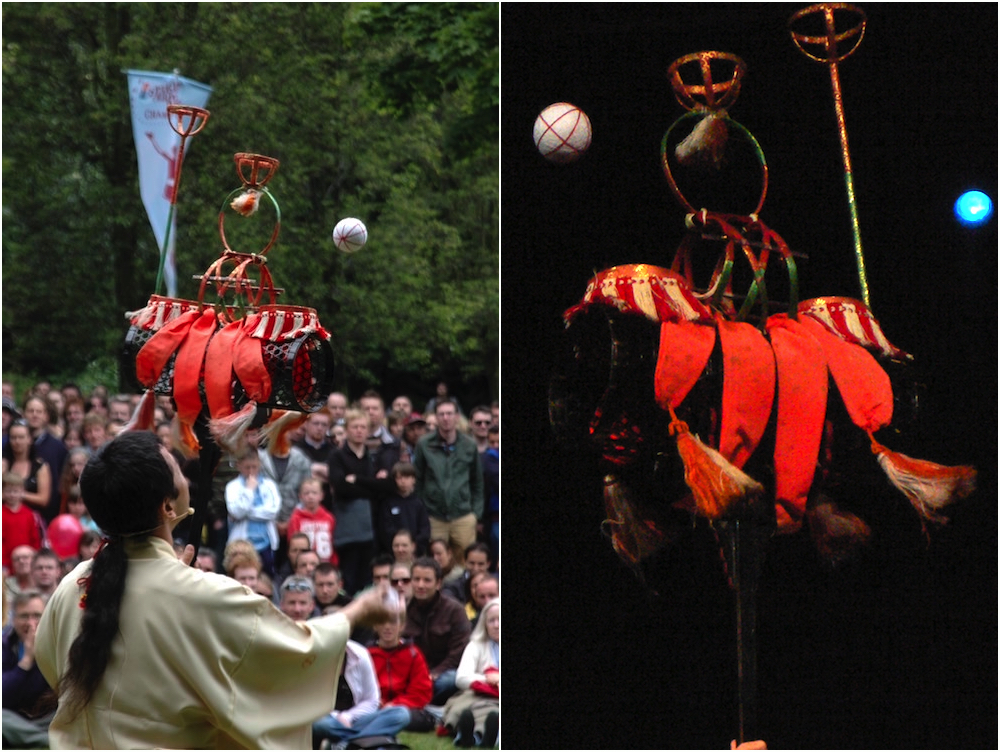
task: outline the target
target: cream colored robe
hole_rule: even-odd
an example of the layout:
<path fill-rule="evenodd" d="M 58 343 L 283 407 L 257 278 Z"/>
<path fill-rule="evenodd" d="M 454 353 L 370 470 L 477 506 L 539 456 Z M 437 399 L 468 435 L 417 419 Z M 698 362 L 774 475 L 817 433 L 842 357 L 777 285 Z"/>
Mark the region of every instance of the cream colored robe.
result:
<path fill-rule="evenodd" d="M 52 749 L 85 749 L 201 748 L 220 749 L 312 749 L 311 723 L 334 709 L 337 681 L 350 629 L 347 619 L 337 614 L 303 623 L 293 622 L 268 601 L 226 576 L 205 573 L 179 562 L 170 544 L 159 538 L 125 542 L 129 565 L 120 623 L 120 636 L 114 642 L 110 664 L 91 702 L 77 718 L 67 718 L 62 703 L 50 726 Z M 70 645 L 77 635 L 82 613 L 77 579 L 89 573 L 89 560 L 65 577 L 48 603 L 37 632 L 36 661 L 52 687 L 66 669 Z"/>

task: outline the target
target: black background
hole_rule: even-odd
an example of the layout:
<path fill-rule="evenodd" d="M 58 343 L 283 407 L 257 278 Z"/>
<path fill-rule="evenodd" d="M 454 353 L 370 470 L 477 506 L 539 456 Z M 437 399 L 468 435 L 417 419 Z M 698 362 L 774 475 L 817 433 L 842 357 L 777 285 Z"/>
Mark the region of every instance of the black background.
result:
<path fill-rule="evenodd" d="M 560 313 L 579 299 L 592 272 L 617 264 L 643 262 L 667 266 L 683 234 L 683 209 L 673 200 L 659 164 L 660 138 L 682 112 L 664 75 L 671 62 L 692 51 L 717 50 L 738 54 L 749 66 L 740 97 L 729 113 L 759 140 L 770 167 L 770 190 L 760 218 L 809 258 L 798 264 L 802 299 L 827 294 L 860 297 L 828 68 L 797 52 L 785 27 L 797 4 L 505 4 L 501 6 L 502 94 L 502 354 L 505 640 L 504 748 L 726 748 L 737 731 L 733 605 L 712 542 L 693 536 L 656 578 L 644 584 L 623 565 L 598 530 L 604 509 L 596 467 L 554 440 L 548 421 L 546 386 L 562 340 Z M 772 540 L 759 587 L 759 715 L 757 733 L 773 748 L 997 748 L 997 701 L 996 218 L 980 229 L 963 228 L 953 218 L 952 205 L 963 189 L 978 188 L 997 198 L 997 8 L 994 4 L 864 4 L 869 26 L 859 49 L 839 66 L 873 311 L 891 341 L 914 355 L 926 391 L 918 456 L 948 464 L 976 464 L 981 490 L 956 508 L 951 522 L 925 543 L 916 515 L 901 495 L 886 494 L 873 521 L 876 539 L 865 559 L 836 573 L 821 568 L 803 535 Z M 536 152 L 530 133 L 537 113 L 557 101 L 573 102 L 590 116 L 594 136 L 590 151 L 573 165 L 551 165 Z"/>

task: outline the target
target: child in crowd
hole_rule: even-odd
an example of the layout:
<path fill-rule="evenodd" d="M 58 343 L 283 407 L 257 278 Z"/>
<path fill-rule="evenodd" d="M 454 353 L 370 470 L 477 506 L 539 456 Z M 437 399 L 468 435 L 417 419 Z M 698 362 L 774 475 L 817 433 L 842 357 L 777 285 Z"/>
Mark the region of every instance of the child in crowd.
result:
<path fill-rule="evenodd" d="M 263 572 L 274 575 L 274 555 L 279 543 L 275 520 L 281 507 L 281 495 L 276 484 L 261 473 L 260 459 L 256 451 L 250 450 L 239 458 L 237 465 L 239 475 L 227 483 L 225 490 L 226 505 L 230 519 L 229 540 L 245 539 L 250 541 L 260 557 Z"/>
<path fill-rule="evenodd" d="M 315 477 L 311 477 L 302 481 L 298 490 L 300 503 L 291 514 L 287 531 L 289 539 L 297 533 L 303 533 L 308 536 L 311 548 L 315 551 L 321 561 L 337 565 L 338 559 L 334 546 L 334 533 L 336 521 L 332 514 L 321 506 L 324 494 L 323 480 Z"/>
<path fill-rule="evenodd" d="M 18 546 L 26 545 L 37 551 L 42 547 L 44 533 L 42 520 L 38 514 L 23 503 L 25 488 L 24 479 L 18 474 L 7 470 L 2 476 L 2 565 L 5 573 L 11 571 L 11 552 Z"/>
<path fill-rule="evenodd" d="M 92 519 L 81 496 L 80 488 L 78 484 L 71 487 L 68 491 L 63 503 L 65 507 L 65 511 L 63 513 L 72 515 L 78 519 L 83 529 L 97 533 L 101 532 L 100 528 Z"/>
<path fill-rule="evenodd" d="M 412 565 L 416 555 L 416 545 L 412 534 L 407 528 L 400 528 L 393 537 L 392 544 L 392 554 L 395 561 Z"/>
<path fill-rule="evenodd" d="M 397 488 L 396 494 L 387 498 L 381 506 L 379 525 L 379 543 L 383 550 L 392 552 L 392 539 L 397 531 L 404 528 L 410 532 L 416 547 L 415 556 L 426 555 L 430 540 L 430 521 L 423 501 L 415 494 L 416 482 L 416 468 L 409 462 L 397 462 L 392 468 L 392 476 Z"/>
<path fill-rule="evenodd" d="M 394 614 L 385 622 L 375 627 L 377 638 L 369 650 L 380 688 L 380 717 L 390 728 L 389 733 L 394 734 L 401 730 L 420 731 L 432 731 L 436 724 L 436 718 L 424 708 L 432 699 L 432 686 L 428 666 L 421 652 L 412 643 L 401 640 L 402 625 L 405 620 L 405 614 Z"/>

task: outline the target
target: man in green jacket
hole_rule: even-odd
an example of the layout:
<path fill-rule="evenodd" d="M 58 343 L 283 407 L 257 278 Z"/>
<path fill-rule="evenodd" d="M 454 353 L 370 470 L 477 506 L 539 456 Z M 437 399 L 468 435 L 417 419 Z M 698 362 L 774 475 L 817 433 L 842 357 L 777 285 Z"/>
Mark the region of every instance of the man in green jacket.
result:
<path fill-rule="evenodd" d="M 456 403 L 450 398 L 444 398 L 435 405 L 437 429 L 419 440 L 413 462 L 417 473 L 417 495 L 424 501 L 431 523 L 431 537 L 449 541 L 457 563 L 464 565 L 464 549 L 476 541 L 477 527 L 483 516 L 484 491 L 481 461 L 475 440 L 457 430 L 458 412 Z"/>

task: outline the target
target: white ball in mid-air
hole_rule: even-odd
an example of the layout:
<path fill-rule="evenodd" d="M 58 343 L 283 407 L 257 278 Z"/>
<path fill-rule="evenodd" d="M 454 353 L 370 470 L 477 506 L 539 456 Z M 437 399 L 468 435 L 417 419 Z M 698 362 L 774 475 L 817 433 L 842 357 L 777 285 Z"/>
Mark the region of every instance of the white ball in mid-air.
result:
<path fill-rule="evenodd" d="M 558 163 L 568 163 L 576 161 L 590 146 L 592 133 L 590 119 L 580 108 L 565 102 L 559 102 L 546 107 L 538 116 L 534 124 L 533 135 L 534 143 L 541 154 L 550 161 Z"/>
<path fill-rule="evenodd" d="M 354 218 L 344 218 L 338 222 L 333 231 L 333 239 L 338 249 L 347 253 L 356 252 L 364 246 L 367 240 L 367 228 L 361 220 Z"/>

